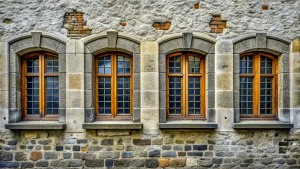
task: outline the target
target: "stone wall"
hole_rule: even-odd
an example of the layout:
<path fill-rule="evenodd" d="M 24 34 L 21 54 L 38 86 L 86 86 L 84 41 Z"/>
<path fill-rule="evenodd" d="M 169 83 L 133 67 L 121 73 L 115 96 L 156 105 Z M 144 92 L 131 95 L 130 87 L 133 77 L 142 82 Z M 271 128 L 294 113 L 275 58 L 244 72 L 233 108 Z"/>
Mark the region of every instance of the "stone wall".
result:
<path fill-rule="evenodd" d="M 161 167 L 172 168 L 180 167 L 187 168 L 300 168 L 300 70 L 299 66 L 300 54 L 299 0 L 252 1 L 236 0 L 225 1 L 195 0 L 187 1 L 157 0 L 139 1 L 135 0 L 71 1 L 44 1 L 0 0 L 0 43 L 0 168 L 157 168 Z M 202 120 L 169 121 L 166 116 L 166 71 L 165 58 L 168 54 L 180 51 L 185 52 L 190 51 L 205 55 L 206 75 L 206 118 Z M 278 119 L 271 121 L 252 120 L 245 123 L 239 116 L 239 54 L 251 51 L 268 52 L 278 57 L 279 75 Z M 21 55 L 35 51 L 46 51 L 58 54 L 60 65 L 59 71 L 60 101 L 59 120 L 54 122 L 36 121 L 22 122 L 20 78 Z M 131 55 L 133 59 L 133 116 L 131 121 L 95 121 L 94 98 L 94 74 L 93 57 L 107 51 L 118 51 Z"/>

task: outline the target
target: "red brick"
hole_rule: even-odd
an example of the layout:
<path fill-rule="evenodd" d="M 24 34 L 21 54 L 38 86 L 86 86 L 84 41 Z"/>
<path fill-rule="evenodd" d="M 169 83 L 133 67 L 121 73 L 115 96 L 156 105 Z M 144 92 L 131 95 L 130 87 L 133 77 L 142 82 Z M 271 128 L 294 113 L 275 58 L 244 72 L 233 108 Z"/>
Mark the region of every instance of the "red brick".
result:
<path fill-rule="evenodd" d="M 223 31 L 223 29 L 215 29 L 215 33 L 222 33 Z"/>
<path fill-rule="evenodd" d="M 120 23 L 121 26 L 126 26 L 126 23 Z"/>
<path fill-rule="evenodd" d="M 210 24 L 215 25 L 226 25 L 226 21 L 211 21 Z"/>
<path fill-rule="evenodd" d="M 269 8 L 269 6 L 267 5 L 263 5 L 262 8 L 264 10 L 268 10 Z"/>
<path fill-rule="evenodd" d="M 219 16 L 215 16 L 214 15 L 213 20 L 220 21 L 221 21 L 221 17 Z"/>
<path fill-rule="evenodd" d="M 198 3 L 194 5 L 194 9 L 199 9 L 200 8 L 199 3 Z"/>

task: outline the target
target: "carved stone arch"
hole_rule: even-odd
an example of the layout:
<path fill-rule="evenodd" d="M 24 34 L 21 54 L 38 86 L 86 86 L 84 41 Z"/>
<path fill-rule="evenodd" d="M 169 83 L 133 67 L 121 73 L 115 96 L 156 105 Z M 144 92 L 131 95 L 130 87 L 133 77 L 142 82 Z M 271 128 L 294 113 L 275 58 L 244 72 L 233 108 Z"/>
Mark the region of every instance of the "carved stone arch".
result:
<path fill-rule="evenodd" d="M 159 117 L 160 123 L 166 123 L 166 63 L 166 56 L 171 53 L 183 51 L 187 51 L 194 52 L 201 54 L 205 56 L 206 68 L 206 114 L 207 122 L 215 122 L 215 62 L 215 46 L 216 40 L 212 37 L 202 34 L 186 33 L 175 34 L 168 36 L 162 38 L 158 40 L 159 46 L 159 94 L 160 104 Z"/>
<path fill-rule="evenodd" d="M 23 55 L 32 52 L 45 51 L 57 54 L 59 58 L 59 96 L 60 100 L 59 117 L 59 123 L 65 123 L 66 119 L 65 113 L 66 101 L 65 102 L 66 94 L 66 59 L 66 43 L 68 40 L 67 38 L 61 35 L 54 34 L 46 32 L 29 32 L 27 33 L 21 34 L 8 39 L 9 53 L 8 60 L 9 58 L 9 123 L 13 123 L 20 122 L 22 118 L 21 105 L 21 61 Z"/>
<path fill-rule="evenodd" d="M 133 57 L 133 77 L 134 81 L 133 92 L 133 122 L 140 122 L 140 41 L 134 38 L 128 37 L 122 34 L 115 31 L 108 31 L 103 33 L 90 36 L 82 39 L 85 46 L 85 52 L 84 56 L 85 66 L 85 79 L 84 77 L 85 85 L 85 123 L 91 123 L 95 121 L 94 96 L 94 70 L 94 57 L 101 53 L 107 52 L 116 51 L 128 54 Z"/>
<path fill-rule="evenodd" d="M 286 122 L 290 122 L 290 78 L 289 64 L 290 60 L 289 55 L 289 49 L 290 41 L 283 38 L 277 36 L 264 33 L 255 33 L 249 34 L 235 39 L 233 42 L 234 63 L 233 67 L 234 75 L 233 87 L 234 93 L 234 104 L 235 118 L 235 122 L 239 122 L 239 58 L 241 54 L 249 52 L 264 52 L 269 53 L 277 57 L 278 57 L 278 71 L 279 75 L 278 84 L 278 117 L 280 121 Z"/>

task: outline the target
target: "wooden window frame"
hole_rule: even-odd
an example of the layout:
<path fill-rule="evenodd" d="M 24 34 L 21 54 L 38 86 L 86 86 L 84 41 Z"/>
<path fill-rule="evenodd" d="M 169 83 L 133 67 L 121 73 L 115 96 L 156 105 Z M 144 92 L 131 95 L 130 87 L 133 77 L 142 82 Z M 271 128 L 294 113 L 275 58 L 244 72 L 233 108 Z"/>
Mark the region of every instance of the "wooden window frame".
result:
<path fill-rule="evenodd" d="M 122 53 L 118 52 L 107 52 L 98 55 L 94 57 L 95 67 L 95 77 L 94 81 L 95 91 L 95 111 L 96 121 L 107 120 L 132 120 L 133 114 L 133 57 L 127 54 Z M 107 114 L 100 115 L 98 111 L 98 77 L 111 77 L 111 110 L 112 114 L 110 115 L 105 115 Z M 117 108 L 118 110 L 117 103 L 117 78 L 120 77 L 130 77 L 130 115 L 126 114 L 117 114 Z M 97 58 L 108 56 L 109 54 L 111 57 L 111 74 L 98 74 L 98 63 Z M 117 71 L 117 60 L 118 56 L 121 56 L 126 57 L 130 59 L 130 74 L 118 74 Z"/>
<path fill-rule="evenodd" d="M 59 77 L 59 73 L 46 73 L 46 62 L 45 55 L 54 57 L 58 58 L 58 55 L 52 53 L 46 52 L 35 52 L 24 55 L 22 58 L 21 77 L 21 96 L 23 120 L 35 120 L 54 121 L 58 121 L 58 115 L 47 115 L 46 112 L 46 104 L 45 106 L 46 98 L 46 87 L 45 78 L 50 76 L 51 77 Z M 26 94 L 27 82 L 26 77 L 30 77 L 28 76 L 35 77 L 39 77 L 39 115 L 27 115 L 27 106 L 26 102 L 27 102 Z M 39 56 L 39 73 L 27 73 L 27 64 L 26 60 L 35 56 Z"/>
<path fill-rule="evenodd" d="M 191 120 L 196 119 L 194 120 L 200 119 L 204 120 L 206 115 L 206 79 L 205 56 L 201 55 L 197 53 L 189 52 L 176 52 L 178 53 L 174 53 L 167 55 L 166 60 L 166 104 L 167 116 L 167 120 L 189 119 Z M 175 114 L 170 115 L 169 112 L 169 77 L 182 77 L 181 80 L 181 95 L 182 99 L 181 110 L 181 114 Z M 188 102 L 189 94 L 189 77 L 200 77 L 200 90 L 201 98 L 200 96 L 201 101 L 200 110 L 201 110 L 200 115 L 189 115 L 188 111 L 189 107 Z M 180 55 L 181 57 L 181 73 L 169 73 L 169 58 L 174 57 Z M 200 73 L 193 73 L 189 74 L 189 63 L 188 56 L 192 56 L 200 58 Z"/>
<path fill-rule="evenodd" d="M 253 77 L 253 115 L 246 115 L 240 114 L 240 118 L 251 119 L 253 119 L 252 118 L 257 120 L 262 119 L 278 119 L 278 58 L 270 54 L 262 52 L 251 52 L 249 53 L 245 53 L 240 55 L 240 58 L 248 55 L 252 55 L 253 59 L 253 73 L 251 74 L 240 74 L 239 77 Z M 263 115 L 260 114 L 260 78 L 263 77 L 271 77 L 273 78 L 272 85 L 272 95 L 273 93 L 272 101 L 273 111 L 272 109 L 273 114 Z M 261 55 L 267 57 L 272 60 L 272 74 L 261 74 L 260 72 L 261 66 L 260 68 L 260 63 Z"/>

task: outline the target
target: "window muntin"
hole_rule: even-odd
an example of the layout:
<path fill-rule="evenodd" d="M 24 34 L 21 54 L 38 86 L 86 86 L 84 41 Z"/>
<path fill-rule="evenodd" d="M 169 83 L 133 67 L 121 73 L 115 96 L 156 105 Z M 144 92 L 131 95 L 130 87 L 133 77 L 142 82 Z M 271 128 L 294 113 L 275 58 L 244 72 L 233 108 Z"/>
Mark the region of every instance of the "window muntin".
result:
<path fill-rule="evenodd" d="M 192 53 L 183 52 L 181 53 L 175 53 L 167 56 L 166 62 L 167 66 L 167 101 L 167 112 L 168 118 L 203 118 L 205 115 L 205 64 L 204 57 L 198 54 Z"/>
<path fill-rule="evenodd" d="M 240 111 L 241 117 L 276 117 L 278 109 L 277 101 L 278 93 L 277 89 L 278 83 L 278 63 L 277 58 L 271 55 L 264 53 L 249 53 L 241 55 L 240 60 Z"/>
<path fill-rule="evenodd" d="M 132 57 L 121 53 L 113 52 L 102 54 L 96 57 L 96 90 L 95 104 L 97 119 L 100 120 L 104 118 L 125 118 L 127 117 L 131 118 L 133 109 L 133 88 L 132 61 Z"/>
<path fill-rule="evenodd" d="M 22 66 L 22 108 L 23 116 L 24 120 L 58 120 L 59 100 L 59 75 L 58 70 L 59 64 L 57 55 L 50 53 L 44 52 L 39 53 L 34 53 L 28 54 L 23 57 Z"/>

